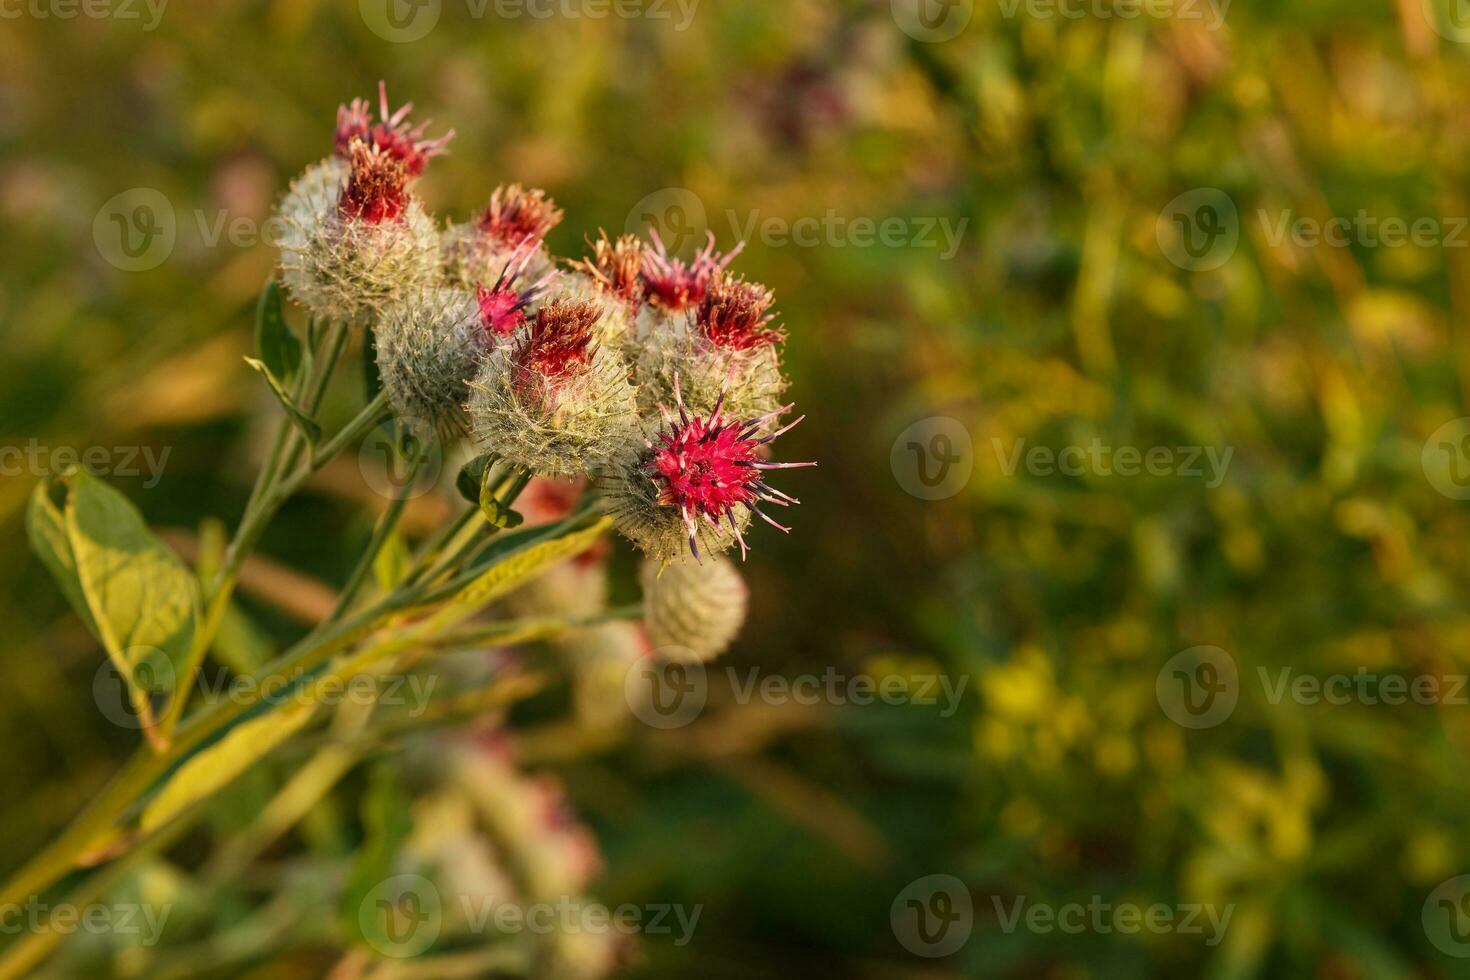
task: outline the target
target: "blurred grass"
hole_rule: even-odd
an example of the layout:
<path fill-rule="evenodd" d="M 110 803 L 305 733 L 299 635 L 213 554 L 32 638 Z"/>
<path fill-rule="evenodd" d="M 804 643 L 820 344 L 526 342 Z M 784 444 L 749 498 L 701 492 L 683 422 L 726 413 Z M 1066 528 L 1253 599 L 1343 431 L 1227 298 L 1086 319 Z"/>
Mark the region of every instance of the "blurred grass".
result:
<path fill-rule="evenodd" d="M 172 447 L 164 481 L 117 480 L 158 526 L 186 528 L 243 506 L 264 398 L 238 362 L 249 343 L 249 308 L 272 263 L 270 248 L 203 245 L 193 210 L 262 220 L 291 175 L 326 152 L 335 104 L 373 89 L 377 79 L 460 136 L 424 183 L 440 213 L 466 215 L 503 179 L 545 186 L 569 212 L 552 248 L 575 255 L 584 230 L 621 230 L 634 203 L 663 187 L 693 190 L 728 246 L 728 210 L 790 220 L 808 215 L 969 221 L 953 260 L 924 248 L 748 246 L 739 268 L 775 288 L 790 336 L 787 360 L 806 421 L 786 438 L 785 456 L 823 463 L 799 488 L 794 535 L 761 534 L 748 568 L 756 610 L 731 664 L 792 674 L 914 658 L 975 679 L 955 719 L 918 708 L 843 709 L 760 734 L 716 765 L 654 743 L 557 763 L 609 854 L 601 896 L 705 903 L 704 928 L 689 949 L 653 948 L 649 971 L 734 976 L 914 969 L 886 925 L 891 897 L 918 875 L 952 872 L 972 887 L 980 922 L 964 951 L 934 969 L 980 976 L 1464 976 L 1423 936 L 1419 906 L 1438 881 L 1470 869 L 1464 707 L 1297 706 L 1266 703 L 1255 670 L 1464 674 L 1470 544 L 1462 505 L 1434 491 L 1418 462 L 1428 434 L 1468 410 L 1470 255 L 1458 248 L 1305 248 L 1272 244 L 1256 214 L 1466 216 L 1469 51 L 1428 31 L 1419 3 L 1234 3 L 1220 32 L 1186 21 L 1010 18 L 983 2 L 960 38 L 931 46 L 905 36 L 881 3 L 758 0 L 700 6 L 688 32 L 640 20 L 470 21 L 450 2 L 442 26 L 413 45 L 382 42 L 348 3 L 221 1 L 169 6 L 156 32 L 110 21 L 13 19 L 0 27 L 0 207 L 7 245 L 0 273 L 0 439 L 12 444 Z M 0 479 L 0 608 L 5 630 L 0 866 L 13 867 L 83 804 L 133 742 L 96 713 L 89 690 L 98 655 L 24 547 L 19 518 L 30 478 Z M 1187 937 L 1004 934 L 989 896 L 1084 902 L 1095 893 L 1114 901 L 1236 903 L 1235 920 L 1218 948 Z M 1233 446 L 1236 456 L 1220 489 L 1182 478 L 1005 475 L 995 445 L 1085 445 L 1095 437 L 1112 446 Z M 1169 656 L 1200 643 L 1229 649 L 1247 682 L 1230 724 L 1189 733 L 1159 713 L 1154 677 Z M 910 423 L 933 414 L 960 418 L 972 435 L 976 472 L 960 497 L 929 504 L 904 494 L 888 467 L 890 445 Z M 181 216 L 176 252 L 149 273 L 120 273 L 92 245 L 92 217 L 110 196 L 137 185 L 158 188 Z M 332 582 L 367 528 L 353 502 L 328 489 L 293 504 L 266 538 L 265 554 Z M 1154 232 L 1164 203 L 1199 186 L 1224 190 L 1241 213 L 1241 248 L 1218 271 L 1190 273 L 1167 261 Z"/>

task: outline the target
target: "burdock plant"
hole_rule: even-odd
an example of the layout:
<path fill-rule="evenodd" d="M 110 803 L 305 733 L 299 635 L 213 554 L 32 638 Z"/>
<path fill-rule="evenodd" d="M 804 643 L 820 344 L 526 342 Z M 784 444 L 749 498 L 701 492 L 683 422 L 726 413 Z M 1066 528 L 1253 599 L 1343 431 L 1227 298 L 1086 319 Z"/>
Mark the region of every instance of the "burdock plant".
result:
<path fill-rule="evenodd" d="M 713 658 L 731 643 L 746 615 L 747 592 L 726 552 L 737 544 L 743 558 L 753 516 L 786 530 L 768 510 L 797 503 L 767 479 L 788 464 L 771 460 L 771 442 L 789 428 L 769 289 L 733 276 L 712 242 L 688 263 L 670 256 L 659 241 L 599 237 L 584 261 L 557 261 L 544 242 L 563 214 L 544 192 L 511 184 L 495 191 L 481 215 L 442 232 L 413 191 L 450 136 L 431 139 L 380 91 L 378 115 L 361 99 L 340 109 L 331 155 L 295 180 L 279 206 L 286 225 L 278 273 L 258 305 L 254 367 L 283 410 L 238 525 L 191 570 L 153 536 L 127 499 L 82 471 L 36 487 L 27 519 L 34 548 L 120 675 L 145 743 L 75 821 L 0 888 L 0 910 L 12 910 L 80 870 L 108 864 L 81 882 L 78 905 L 140 859 L 188 833 L 217 794 L 287 741 L 301 746 L 310 783 L 288 785 L 267 809 L 278 823 L 229 843 L 211 866 L 221 875 L 240 870 L 346 774 L 340 742 L 381 737 L 407 723 L 384 708 L 328 710 L 331 692 L 350 682 L 409 667 L 435 654 L 555 639 L 563 657 L 529 673 L 522 654 L 503 653 L 434 715 L 501 707 L 593 662 L 620 665 L 663 647 L 680 657 Z M 275 659 L 256 663 L 222 660 L 248 680 L 228 699 L 190 705 L 201 669 L 213 652 L 245 563 L 281 506 L 337 457 L 395 417 L 415 437 L 395 439 L 397 483 L 328 615 Z M 506 876 L 523 897 L 584 888 L 597 865 L 595 849 L 552 796 L 512 772 L 509 753 L 486 753 L 461 736 L 421 778 L 469 781 Z M 495 620 L 499 600 L 558 564 L 593 549 L 615 527 L 646 554 L 643 606 L 608 610 L 603 589 L 524 620 Z M 452 519 L 411 546 L 400 520 L 428 458 L 466 445 L 472 458 L 452 483 L 466 501 Z M 557 976 L 600 975 L 617 957 L 583 936 L 561 936 L 495 969 L 551 969 Z M 351 420 L 329 433 L 319 410 L 341 364 L 360 349 L 382 381 Z M 537 477 L 578 480 L 557 515 L 525 522 L 515 508 L 522 491 Z M 56 929 L 32 933 L 0 954 L 0 978 L 24 974 L 66 934 Z M 333 742 L 314 748 L 305 734 L 329 713 Z M 482 720 L 496 740 L 510 737 L 493 711 Z M 302 324 L 288 324 L 285 296 L 301 307 Z M 618 649 L 606 657 L 589 656 L 588 646 L 612 642 Z"/>

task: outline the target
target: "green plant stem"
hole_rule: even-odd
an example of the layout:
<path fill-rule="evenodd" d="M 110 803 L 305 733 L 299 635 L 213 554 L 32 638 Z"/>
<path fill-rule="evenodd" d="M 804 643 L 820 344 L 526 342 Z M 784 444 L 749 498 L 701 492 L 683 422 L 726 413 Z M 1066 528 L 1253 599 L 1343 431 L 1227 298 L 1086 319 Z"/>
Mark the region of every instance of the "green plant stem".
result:
<path fill-rule="evenodd" d="M 430 568 L 435 559 L 446 546 L 459 536 L 472 521 L 481 515 L 478 506 L 472 505 L 463 510 L 454 520 L 441 528 L 419 552 L 404 582 L 405 585 L 414 585 Z"/>
<path fill-rule="evenodd" d="M 251 493 L 244 515 L 205 594 L 202 615 L 191 648 L 179 674 L 179 684 L 155 730 L 149 729 L 149 741 L 159 752 L 167 747 L 192 691 L 194 678 L 217 632 L 219 623 L 229 603 L 240 568 L 281 505 L 311 476 L 367 429 L 381 420 L 388 408 L 387 394 L 380 394 L 329 442 L 312 455 L 309 465 L 284 481 L 279 475 L 293 467 L 301 446 L 301 435 L 287 418 L 281 421 L 273 447 Z M 303 409 L 309 414 L 316 413 L 347 339 L 347 329 L 339 324 L 332 324 L 326 341 L 327 353 L 314 377 L 306 383 Z"/>
<path fill-rule="evenodd" d="M 121 881 L 139 862 L 168 848 L 189 830 L 201 814 L 197 809 L 185 818 L 151 836 L 137 846 L 124 858 L 89 878 L 66 896 L 61 907 L 83 908 L 95 902 Z M 12 980 L 26 975 L 52 952 L 70 934 L 66 929 L 44 928 L 33 932 L 6 949 L 0 957 L 0 980 Z"/>
<path fill-rule="evenodd" d="M 0 889 L 0 911 L 17 908 L 76 868 L 81 856 L 110 842 L 108 834 L 114 823 L 162 776 L 199 744 L 254 706 L 256 698 L 219 703 L 202 710 L 183 723 L 166 749 L 155 753 L 142 748 L 59 837 L 37 854 Z M 376 609 L 324 630 L 318 630 L 254 675 L 252 691 L 271 690 L 283 682 L 317 666 L 370 632 L 384 615 Z"/>
<path fill-rule="evenodd" d="M 118 821 L 136 807 L 157 781 L 186 759 L 192 751 L 253 708 L 266 691 L 278 690 L 330 661 L 330 666 L 310 683 L 316 693 L 329 683 L 346 681 L 381 660 L 424 645 L 450 623 L 434 616 L 375 636 L 373 641 L 344 657 L 337 656 L 389 624 L 400 611 L 421 600 L 419 587 L 399 589 L 378 603 L 354 615 L 325 622 L 275 660 L 253 673 L 246 688 L 252 696 L 205 706 L 178 725 L 173 738 L 154 751 L 141 747 L 73 822 L 0 887 L 0 922 L 7 910 L 17 909 L 79 867 L 87 853 L 136 852 L 138 840 L 128 840 L 115 828 Z M 387 413 L 386 396 L 379 396 L 304 466 L 258 497 L 247 513 L 216 573 L 210 608 L 222 610 L 241 564 L 275 511 L 312 473 Z M 20 943 L 0 956 L 0 964 L 29 962 L 32 947 Z M 156 830 L 153 839 L 188 819 L 188 814 Z M 506 500 L 508 506 L 525 484 L 517 480 Z M 170 712 L 177 720 L 184 698 L 179 697 Z M 213 612 L 205 621 L 217 627 L 218 614 Z M 463 529 L 468 517 L 455 522 Z"/>
<path fill-rule="evenodd" d="M 485 544 L 480 533 L 488 528 L 488 537 L 493 537 L 503 529 L 487 522 L 485 527 L 477 527 L 474 534 L 466 536 L 448 556 L 441 559 L 420 576 L 411 577 L 410 581 L 421 591 L 423 587 L 429 587 L 446 572 L 461 565 L 466 559 Z M 501 478 L 500 488 L 496 492 L 499 503 L 507 509 L 511 507 L 529 482 L 530 477 L 510 479 L 508 474 Z M 482 513 L 478 507 L 473 507 L 473 513 Z M 505 488 L 509 478 L 509 489 Z"/>
<path fill-rule="evenodd" d="M 407 478 L 376 525 L 373 535 L 340 593 L 336 605 L 328 617 L 328 621 L 334 621 L 346 612 L 373 566 L 386 541 L 396 526 L 407 503 L 411 492 L 426 459 L 426 452 L 421 451 L 415 454 Z"/>
<path fill-rule="evenodd" d="M 475 625 L 445 632 L 427 641 L 427 645 L 437 648 L 491 644 L 512 645 L 557 637 L 565 633 L 613 622 L 638 620 L 643 616 L 643 608 L 640 603 L 611 609 L 592 615 L 569 618 L 523 618 L 481 625 Z"/>

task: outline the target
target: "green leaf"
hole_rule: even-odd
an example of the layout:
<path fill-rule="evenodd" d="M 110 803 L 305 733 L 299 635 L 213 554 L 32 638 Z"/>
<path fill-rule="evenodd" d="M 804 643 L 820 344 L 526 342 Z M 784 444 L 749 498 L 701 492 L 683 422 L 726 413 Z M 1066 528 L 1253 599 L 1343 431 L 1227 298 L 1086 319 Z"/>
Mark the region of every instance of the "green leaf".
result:
<path fill-rule="evenodd" d="M 246 357 L 245 359 L 248 364 L 263 375 L 271 389 L 292 420 L 302 432 L 310 445 L 315 446 L 320 442 L 322 433 L 319 425 L 302 411 L 285 391 L 280 382 L 265 363 L 258 359 Z"/>
<path fill-rule="evenodd" d="M 547 539 L 540 539 L 525 547 L 507 554 L 449 597 L 440 612 L 433 617 L 436 624 L 445 625 L 457 622 L 491 602 L 511 592 L 555 564 L 584 551 L 612 528 L 612 519 L 602 515 L 583 527 L 573 523 L 566 532 Z"/>
<path fill-rule="evenodd" d="M 494 454 L 484 454 L 473 459 L 464 465 L 456 480 L 456 487 L 461 496 L 468 502 L 478 504 L 481 499 L 482 488 L 487 476 L 495 461 Z"/>
<path fill-rule="evenodd" d="M 387 594 L 405 580 L 413 562 L 413 556 L 407 542 L 399 530 L 395 528 L 384 541 L 382 546 L 374 558 L 373 567 L 375 579 L 381 591 Z"/>
<path fill-rule="evenodd" d="M 65 525 L 79 583 L 100 638 L 121 676 L 127 681 L 136 709 L 146 725 L 151 721 L 150 694 L 172 692 L 191 651 L 199 616 L 199 593 L 195 578 L 176 556 L 153 537 L 136 508 L 119 492 L 81 470 L 69 477 L 70 489 L 65 511 Z"/>
<path fill-rule="evenodd" d="M 523 516 L 503 503 L 498 496 L 501 481 L 493 478 L 488 467 L 483 475 L 478 503 L 481 511 L 485 517 L 493 526 L 506 529 L 517 527 L 524 522 Z"/>
<path fill-rule="evenodd" d="M 281 307 L 281 288 L 273 278 L 260 295 L 260 302 L 255 309 L 255 353 L 275 377 L 289 381 L 301 366 L 301 341 L 286 323 L 286 313 Z"/>
<path fill-rule="evenodd" d="M 54 578 L 70 605 L 84 621 L 94 636 L 101 638 L 79 580 L 63 513 L 50 498 L 51 488 L 49 480 L 42 480 L 32 493 L 27 515 L 27 528 L 31 547 Z"/>
<path fill-rule="evenodd" d="M 189 759 L 172 777 L 144 810 L 140 823 L 144 833 L 163 826 L 197 802 L 206 799 L 231 782 L 307 724 L 313 716 L 316 706 L 315 701 L 303 699 L 234 727 L 218 742 Z"/>

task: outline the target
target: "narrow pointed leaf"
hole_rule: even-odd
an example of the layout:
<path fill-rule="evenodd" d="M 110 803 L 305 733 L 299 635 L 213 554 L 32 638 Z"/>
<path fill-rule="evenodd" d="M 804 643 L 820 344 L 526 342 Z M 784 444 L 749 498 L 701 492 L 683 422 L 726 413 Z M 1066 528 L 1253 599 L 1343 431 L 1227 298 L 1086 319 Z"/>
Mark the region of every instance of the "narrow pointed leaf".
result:
<path fill-rule="evenodd" d="M 294 423 L 300 429 L 310 445 L 315 446 L 320 442 L 322 433 L 319 425 L 299 408 L 284 389 L 279 381 L 263 361 L 253 358 L 245 358 L 248 364 L 262 374 L 273 392 Z"/>
<path fill-rule="evenodd" d="M 257 356 L 274 377 L 286 380 L 292 379 L 300 367 L 302 359 L 302 346 L 300 340 L 287 324 L 285 320 L 279 285 L 273 279 L 261 295 L 257 308 L 255 336 L 255 347 Z"/>

